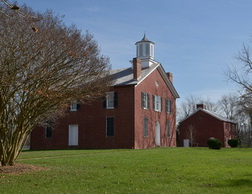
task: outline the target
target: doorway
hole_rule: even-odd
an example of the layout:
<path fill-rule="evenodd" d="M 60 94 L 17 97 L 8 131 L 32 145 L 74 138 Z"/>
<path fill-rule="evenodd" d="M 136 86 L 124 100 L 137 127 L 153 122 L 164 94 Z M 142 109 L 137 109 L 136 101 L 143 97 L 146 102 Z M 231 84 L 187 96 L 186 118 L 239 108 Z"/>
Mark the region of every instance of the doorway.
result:
<path fill-rule="evenodd" d="M 68 145 L 71 146 L 78 146 L 78 125 L 76 124 L 72 125 L 69 125 L 69 134 Z"/>
<path fill-rule="evenodd" d="M 156 123 L 156 135 L 155 140 L 156 146 L 160 146 L 161 144 L 161 139 L 160 134 L 161 136 L 160 128 L 160 124 L 158 120 Z"/>

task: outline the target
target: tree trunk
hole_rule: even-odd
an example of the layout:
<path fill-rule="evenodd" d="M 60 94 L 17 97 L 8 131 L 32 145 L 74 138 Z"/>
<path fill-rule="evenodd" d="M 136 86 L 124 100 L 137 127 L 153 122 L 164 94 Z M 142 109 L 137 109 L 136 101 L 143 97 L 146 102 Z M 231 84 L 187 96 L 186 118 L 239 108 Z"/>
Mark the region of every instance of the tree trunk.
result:
<path fill-rule="evenodd" d="M 20 153 L 24 144 L 25 143 L 27 138 L 30 135 L 26 133 L 23 134 L 18 134 L 16 137 L 14 134 L 13 136 L 8 138 L 13 140 L 11 141 L 4 141 L 2 138 L 0 141 L 1 141 L 0 146 L 0 166 L 13 166 L 15 162 L 16 159 Z"/>

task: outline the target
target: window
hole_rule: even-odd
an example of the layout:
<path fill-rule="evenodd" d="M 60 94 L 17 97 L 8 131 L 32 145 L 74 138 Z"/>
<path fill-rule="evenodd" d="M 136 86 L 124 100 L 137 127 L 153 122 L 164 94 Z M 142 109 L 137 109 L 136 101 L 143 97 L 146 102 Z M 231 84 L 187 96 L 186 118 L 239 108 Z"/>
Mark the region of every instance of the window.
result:
<path fill-rule="evenodd" d="M 118 102 L 117 92 L 108 92 L 106 98 L 103 103 L 103 106 L 107 109 L 112 109 L 116 107 L 117 107 L 117 100 Z"/>
<path fill-rule="evenodd" d="M 106 120 L 106 135 L 107 137 L 112 136 L 114 136 L 114 117 L 107 117 Z"/>
<path fill-rule="evenodd" d="M 53 122 L 51 121 L 47 121 L 45 127 L 45 137 L 48 138 L 52 137 L 52 131 L 53 127 L 52 129 Z"/>
<path fill-rule="evenodd" d="M 170 99 L 166 99 L 166 111 L 169 115 L 172 111 L 172 101 Z"/>
<path fill-rule="evenodd" d="M 144 137 L 147 137 L 148 135 L 148 118 L 145 117 L 144 120 Z"/>
<path fill-rule="evenodd" d="M 139 52 L 140 50 L 139 54 L 140 58 L 142 56 L 144 56 L 143 51 L 143 44 L 140 44 L 139 47 Z"/>
<path fill-rule="evenodd" d="M 79 106 L 81 106 L 76 102 L 78 101 L 75 101 L 71 103 L 70 107 L 70 111 L 75 111 L 79 110 Z"/>
<path fill-rule="evenodd" d="M 146 49 L 145 57 L 146 56 L 150 56 L 150 46 L 147 42 L 145 45 Z"/>
<path fill-rule="evenodd" d="M 52 137 L 52 127 L 50 126 L 46 126 L 45 129 L 45 134 L 46 138 L 48 138 Z"/>
<path fill-rule="evenodd" d="M 150 56 L 153 57 L 154 57 L 154 46 L 151 44 Z"/>
<path fill-rule="evenodd" d="M 141 94 L 142 104 L 142 108 L 145 109 L 149 109 L 150 107 L 149 102 L 150 104 L 150 98 L 148 93 L 146 93 L 142 92 Z"/>
<path fill-rule="evenodd" d="M 167 137 L 170 137 L 171 135 L 171 127 L 170 122 L 171 121 L 167 120 L 166 125 Z"/>
<path fill-rule="evenodd" d="M 159 96 L 157 96 L 153 95 L 153 107 L 155 111 L 160 112 L 162 111 L 162 98 Z"/>

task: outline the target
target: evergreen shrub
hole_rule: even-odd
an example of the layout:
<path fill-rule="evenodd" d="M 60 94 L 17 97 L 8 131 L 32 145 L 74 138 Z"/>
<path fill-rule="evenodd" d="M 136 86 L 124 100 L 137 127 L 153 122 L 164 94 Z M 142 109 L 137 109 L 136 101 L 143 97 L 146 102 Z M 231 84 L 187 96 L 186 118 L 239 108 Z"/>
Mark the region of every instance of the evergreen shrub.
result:
<path fill-rule="evenodd" d="M 221 149 L 222 144 L 220 140 L 215 138 L 210 138 L 207 142 L 209 148 L 212 149 Z"/>
<path fill-rule="evenodd" d="M 233 148 L 234 148 L 238 147 L 241 143 L 240 139 L 231 139 L 229 140 L 228 141 L 228 145 L 232 147 Z"/>

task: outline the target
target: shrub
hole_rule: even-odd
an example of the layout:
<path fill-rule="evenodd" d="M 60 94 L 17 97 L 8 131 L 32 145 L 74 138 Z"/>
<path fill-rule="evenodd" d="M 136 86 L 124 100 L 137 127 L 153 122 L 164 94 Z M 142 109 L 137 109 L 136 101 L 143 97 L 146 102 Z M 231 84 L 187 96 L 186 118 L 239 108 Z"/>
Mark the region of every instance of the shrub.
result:
<path fill-rule="evenodd" d="M 209 148 L 212 149 L 221 149 L 222 144 L 220 140 L 219 139 L 211 138 L 207 141 L 207 143 Z"/>
<path fill-rule="evenodd" d="M 238 147 L 241 143 L 240 139 L 232 139 L 228 140 L 228 145 L 232 147 L 233 148 Z"/>

